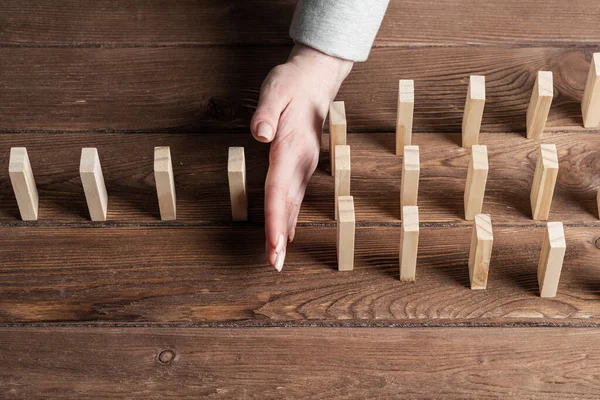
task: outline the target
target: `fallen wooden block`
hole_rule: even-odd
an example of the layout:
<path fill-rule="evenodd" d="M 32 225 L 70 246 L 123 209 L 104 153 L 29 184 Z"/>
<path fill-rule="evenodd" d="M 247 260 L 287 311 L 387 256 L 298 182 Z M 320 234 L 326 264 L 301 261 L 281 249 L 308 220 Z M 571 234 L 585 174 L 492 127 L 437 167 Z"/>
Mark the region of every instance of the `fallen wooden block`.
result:
<path fill-rule="evenodd" d="M 418 250 L 419 230 L 419 221 L 418 206 L 404 206 L 402 214 L 402 225 L 400 245 L 400 281 L 415 281 L 416 277 L 416 267 Z"/>
<path fill-rule="evenodd" d="M 413 118 L 414 110 L 414 80 L 399 80 L 399 91 L 397 112 L 396 133 L 396 155 L 401 155 L 405 146 L 411 145 L 412 139 Z"/>
<path fill-rule="evenodd" d="M 491 219 L 489 215 L 485 214 L 479 214 L 475 216 L 469 258 L 469 273 L 471 288 L 473 290 L 482 289 L 486 289 L 492 250 L 493 240 L 493 235 Z"/>
<path fill-rule="evenodd" d="M 462 126 L 462 147 L 466 148 L 478 143 L 479 134 L 480 132 L 486 97 L 485 76 L 470 76 L 469 84 L 463 117 Z"/>
<path fill-rule="evenodd" d="M 474 220 L 476 214 L 481 214 L 488 173 L 489 168 L 488 163 L 487 146 L 483 145 L 473 145 L 471 149 L 464 196 L 465 220 Z"/>
<path fill-rule="evenodd" d="M 402 164 L 402 166 L 400 200 L 401 207 L 400 211 L 401 215 L 403 206 L 417 206 L 420 169 L 419 146 L 405 146 Z"/>
<path fill-rule="evenodd" d="M 334 210 L 335 219 L 338 220 L 338 202 L 337 200 L 339 196 L 350 196 L 351 170 L 351 153 L 350 146 L 346 145 L 336 145 L 335 156 L 336 156 L 335 191 L 334 201 L 335 205 Z"/>
<path fill-rule="evenodd" d="M 81 153 L 80 166 L 80 175 L 88 207 L 90 215 L 92 221 L 106 221 L 107 217 L 107 208 L 108 198 L 97 148 L 83 148 Z"/>
<path fill-rule="evenodd" d="M 549 71 L 539 71 L 536 78 L 527 113 L 526 120 L 527 138 L 540 139 L 544 131 L 551 106 L 553 98 L 553 74 Z"/>
<path fill-rule="evenodd" d="M 345 105 L 343 101 L 334 101 L 330 106 L 329 112 L 330 152 L 331 174 L 335 176 L 335 145 L 347 145 L 347 126 L 345 109 Z"/>
<path fill-rule="evenodd" d="M 600 126 L 600 53 L 595 53 L 592 58 L 582 102 L 582 107 L 583 123 L 585 128 L 591 128 Z"/>
<path fill-rule="evenodd" d="M 176 196 L 171 156 L 170 147 L 166 146 L 162 147 L 155 147 L 154 152 L 154 172 L 157 194 L 159 205 L 161 220 L 176 220 Z"/>
<path fill-rule="evenodd" d="M 337 227 L 337 247 L 338 269 L 340 271 L 351 271 L 354 267 L 355 226 L 355 214 L 353 198 L 352 196 L 338 196 L 338 207 L 339 213 Z"/>
<path fill-rule="evenodd" d="M 566 248 L 566 243 L 562 222 L 548 222 L 544 236 L 538 268 L 538 282 L 541 297 L 554 297 L 556 296 Z"/>
<path fill-rule="evenodd" d="M 232 217 L 233 221 L 247 221 L 248 217 L 247 192 L 246 175 L 246 166 L 244 148 L 242 147 L 230 147 L 228 155 L 228 179 L 229 183 Z"/>
<path fill-rule="evenodd" d="M 534 220 L 547 220 L 549 216 L 554 190 L 558 174 L 559 167 L 557 150 L 555 144 L 541 144 L 533 180 L 532 188 L 530 198 L 532 210 L 532 216 Z"/>
<path fill-rule="evenodd" d="M 9 171 L 9 175 L 20 213 L 22 219 L 26 221 L 38 220 L 38 205 L 39 197 L 26 147 L 14 147 L 10 149 Z"/>

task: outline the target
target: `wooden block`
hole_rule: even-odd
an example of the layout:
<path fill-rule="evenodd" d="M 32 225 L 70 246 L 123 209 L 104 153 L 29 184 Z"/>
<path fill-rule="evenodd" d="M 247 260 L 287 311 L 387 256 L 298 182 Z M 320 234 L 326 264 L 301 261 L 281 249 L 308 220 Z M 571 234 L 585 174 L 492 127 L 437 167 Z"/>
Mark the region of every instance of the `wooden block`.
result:
<path fill-rule="evenodd" d="M 334 213 L 336 221 L 338 217 L 338 202 L 337 200 L 339 196 L 350 196 L 351 168 L 351 161 L 350 146 L 346 145 L 335 145 L 336 165 L 335 182 Z"/>
<path fill-rule="evenodd" d="M 466 148 L 478 143 L 479 136 L 486 98 L 485 76 L 470 76 L 468 91 L 464 111 L 462 125 L 462 147 Z"/>
<path fill-rule="evenodd" d="M 473 145 L 471 148 L 471 153 L 469 161 L 464 198 L 465 220 L 474 220 L 476 214 L 481 214 L 489 168 L 488 165 L 487 145 Z"/>
<path fill-rule="evenodd" d="M 228 157 L 228 176 L 230 193 L 232 216 L 233 221 L 247 221 L 248 217 L 247 192 L 246 175 L 246 166 L 244 148 L 242 147 L 230 147 Z"/>
<path fill-rule="evenodd" d="M 161 220 L 176 220 L 176 196 L 170 147 L 165 146 L 163 147 L 155 147 L 154 152 L 154 174 L 161 218 Z"/>
<path fill-rule="evenodd" d="M 353 197 L 351 196 L 338 196 L 338 207 L 339 213 L 337 225 L 337 245 L 338 267 L 338 271 L 351 271 L 354 267 L 355 224 L 355 215 Z"/>
<path fill-rule="evenodd" d="M 469 259 L 469 275 L 472 290 L 486 289 L 492 250 L 493 240 L 492 224 L 490 216 L 486 214 L 479 214 L 475 216 Z"/>
<path fill-rule="evenodd" d="M 27 151 L 25 147 L 14 147 L 10 149 L 9 174 L 22 219 L 26 221 L 34 220 L 38 220 L 38 204 L 39 198 L 30 162 Z"/>
<path fill-rule="evenodd" d="M 402 215 L 402 208 L 405 206 L 416 206 L 417 204 L 420 171 L 419 146 L 405 146 L 402 164 L 401 186 L 400 199 L 401 208 L 400 212 Z"/>
<path fill-rule="evenodd" d="M 415 281 L 416 277 L 416 266 L 418 249 L 419 231 L 419 223 L 418 206 L 404 206 L 402 214 L 402 227 L 400 245 L 400 281 Z"/>
<path fill-rule="evenodd" d="M 329 114 L 330 145 L 331 174 L 335 176 L 335 145 L 346 145 L 347 137 L 347 126 L 345 109 L 345 105 L 343 101 L 335 101 L 330 105 Z"/>
<path fill-rule="evenodd" d="M 553 74 L 549 71 L 539 71 L 536 78 L 527 113 L 526 120 L 527 138 L 540 139 L 544 131 L 553 98 Z"/>
<path fill-rule="evenodd" d="M 562 222 L 548 222 L 544 236 L 540 258 L 538 266 L 538 282 L 541 297 L 554 297 L 556 296 L 566 248 L 566 242 Z"/>
<path fill-rule="evenodd" d="M 584 127 L 591 128 L 600 126 L 600 53 L 595 53 L 592 58 L 586 85 L 582 102 L 582 111 Z"/>
<path fill-rule="evenodd" d="M 81 153 L 80 166 L 80 175 L 88 207 L 90 215 L 92 221 L 106 221 L 107 217 L 107 208 L 108 198 L 97 148 L 83 148 Z"/>
<path fill-rule="evenodd" d="M 534 220 L 547 220 L 549 216 L 555 185 L 557 179 L 559 166 L 556 146 L 553 144 L 541 144 L 533 180 L 532 188 L 530 197 L 532 210 L 532 216 Z"/>
<path fill-rule="evenodd" d="M 396 131 L 396 155 L 401 155 L 405 146 L 411 145 L 412 137 L 414 106 L 414 80 L 399 80 L 399 92 L 397 112 Z"/>

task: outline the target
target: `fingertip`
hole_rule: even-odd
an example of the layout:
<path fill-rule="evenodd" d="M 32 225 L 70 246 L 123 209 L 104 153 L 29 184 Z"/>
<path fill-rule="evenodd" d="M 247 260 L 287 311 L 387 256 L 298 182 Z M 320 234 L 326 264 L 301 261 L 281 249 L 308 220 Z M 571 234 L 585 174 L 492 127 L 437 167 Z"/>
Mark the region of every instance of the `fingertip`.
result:
<path fill-rule="evenodd" d="M 274 135 L 273 134 L 274 130 L 273 129 L 267 122 L 261 121 L 263 122 L 258 123 L 256 130 L 255 137 L 258 141 L 265 143 L 272 141 Z"/>

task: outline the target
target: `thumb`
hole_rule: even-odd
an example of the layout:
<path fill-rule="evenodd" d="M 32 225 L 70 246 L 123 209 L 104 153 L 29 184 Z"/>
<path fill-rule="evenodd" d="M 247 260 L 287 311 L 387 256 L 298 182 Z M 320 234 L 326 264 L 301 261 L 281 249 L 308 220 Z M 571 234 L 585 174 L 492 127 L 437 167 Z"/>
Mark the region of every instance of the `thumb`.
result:
<path fill-rule="evenodd" d="M 254 114 L 250 125 L 251 131 L 256 140 L 265 143 L 271 142 L 274 138 L 277 131 L 279 121 L 281 114 L 287 106 L 291 97 L 288 89 L 279 82 L 272 80 L 268 78 L 262 86 L 257 108 Z"/>

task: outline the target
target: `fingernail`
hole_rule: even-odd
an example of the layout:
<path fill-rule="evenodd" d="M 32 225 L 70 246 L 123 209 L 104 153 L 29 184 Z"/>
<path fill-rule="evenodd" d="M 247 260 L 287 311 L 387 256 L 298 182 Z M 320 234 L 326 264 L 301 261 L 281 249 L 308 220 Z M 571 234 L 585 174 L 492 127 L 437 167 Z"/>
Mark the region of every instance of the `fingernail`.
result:
<path fill-rule="evenodd" d="M 285 251 L 280 253 L 279 253 L 276 259 L 275 267 L 278 272 L 281 272 L 284 264 L 286 254 Z"/>
<path fill-rule="evenodd" d="M 272 134 L 272 129 L 270 125 L 264 122 L 262 122 L 258 124 L 257 131 L 257 136 L 267 141 L 271 140 Z"/>
<path fill-rule="evenodd" d="M 283 250 L 284 244 L 284 238 L 282 234 L 280 234 L 278 238 L 276 247 L 275 251 L 277 255 L 278 254 Z"/>

